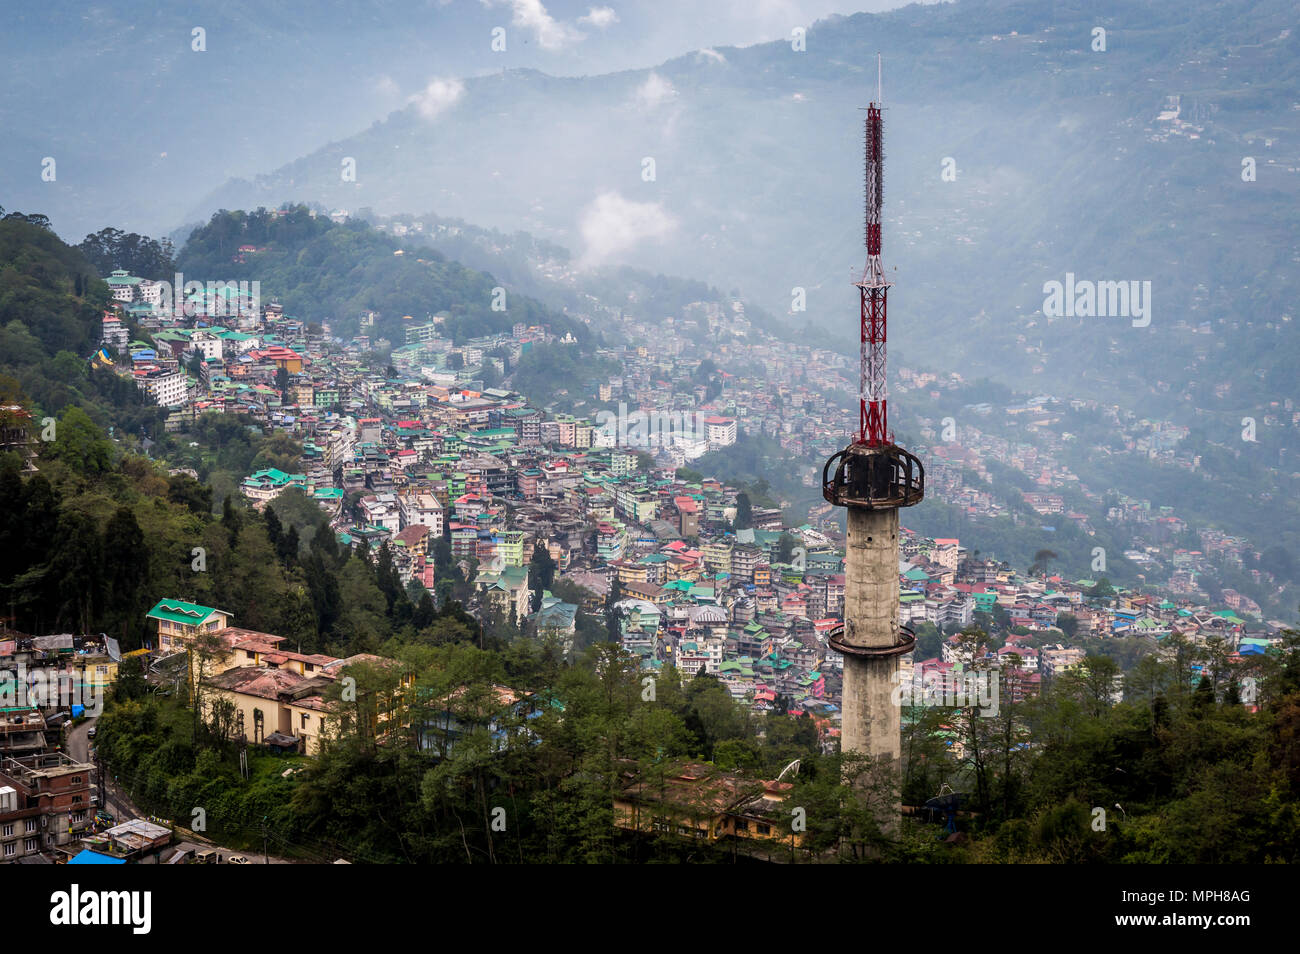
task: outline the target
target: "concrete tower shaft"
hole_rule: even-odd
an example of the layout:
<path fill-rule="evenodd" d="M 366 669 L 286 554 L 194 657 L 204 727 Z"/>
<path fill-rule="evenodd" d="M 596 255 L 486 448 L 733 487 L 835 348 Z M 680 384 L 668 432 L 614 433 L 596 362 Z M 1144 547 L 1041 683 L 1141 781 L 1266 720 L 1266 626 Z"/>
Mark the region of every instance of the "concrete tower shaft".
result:
<path fill-rule="evenodd" d="M 869 510 L 851 506 L 847 513 L 848 533 L 844 609 L 845 631 L 842 641 L 848 645 L 861 648 L 889 648 L 896 643 L 899 592 L 898 573 L 898 511 L 892 508 Z"/>
<path fill-rule="evenodd" d="M 898 510 L 849 507 L 843 637 L 844 658 L 841 750 L 896 762 L 901 756 L 899 709 L 894 703 L 900 647 L 898 561 Z"/>

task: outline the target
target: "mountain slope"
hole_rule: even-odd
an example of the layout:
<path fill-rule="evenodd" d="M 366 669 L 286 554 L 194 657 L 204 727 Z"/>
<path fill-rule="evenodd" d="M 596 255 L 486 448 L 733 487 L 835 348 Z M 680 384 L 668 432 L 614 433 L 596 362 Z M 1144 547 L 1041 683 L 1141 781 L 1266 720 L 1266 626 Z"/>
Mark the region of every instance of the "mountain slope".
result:
<path fill-rule="evenodd" d="M 364 310 L 376 312 L 374 334 L 401 345 L 405 340 L 404 321 L 408 316 L 421 322 L 437 312 L 448 311 L 447 328 L 457 339 L 511 330 L 513 324 L 548 324 L 556 334 L 571 333 L 580 340 L 591 335 L 586 326 L 547 309 L 534 300 L 506 289 L 505 296 L 496 296 L 497 279 L 449 260 L 435 250 L 407 252 L 400 242 L 358 221 L 337 224 L 324 217 L 315 217 L 303 206 L 272 213 L 264 209 L 218 213 L 204 226 L 192 232 L 177 258 L 177 268 L 194 278 L 236 282 L 258 281 L 263 301 L 279 300 L 287 313 L 311 322 L 331 322 L 334 335 L 348 336 L 358 333 L 358 318 Z"/>
<path fill-rule="evenodd" d="M 338 207 L 393 212 L 428 208 L 508 231 L 521 229 L 576 249 L 582 263 L 627 262 L 740 290 L 774 313 L 788 312 L 794 287 L 807 289 L 808 319 L 854 334 L 853 270 L 861 268 L 860 106 L 874 94 L 874 50 L 886 51 L 886 258 L 895 282 L 892 343 L 912 360 L 1105 399 L 1224 410 L 1225 418 L 1278 397 L 1300 397 L 1280 357 L 1297 344 L 1287 310 L 1296 290 L 1295 175 L 1299 114 L 1292 109 L 1300 43 L 1290 5 L 1275 0 L 1222 7 L 1203 1 L 1175 8 L 1155 2 L 968 2 L 833 19 L 810 29 L 805 53 L 779 43 L 686 56 L 656 68 L 588 78 L 558 78 L 523 70 L 473 79 L 431 119 L 413 107 L 252 182 L 232 181 L 204 202 L 206 208 L 307 199 Z M 1152 322 L 1145 329 L 1122 317 L 1045 319 L 1043 284 L 1069 274 L 1093 281 L 1152 281 Z M 1183 126 L 1157 119 L 1169 96 L 1181 96 Z M 1237 380 L 1226 396 L 1213 393 L 1214 377 L 1226 367 Z M 1241 159 L 1256 155 L 1258 181 L 1241 181 Z M 1095 25 L 1107 29 L 1106 52 L 1090 49 Z M 341 180 L 343 159 L 356 160 L 357 182 Z M 955 159 L 956 182 L 941 179 L 944 157 Z M 654 181 L 643 178 L 646 157 L 654 160 Z"/>

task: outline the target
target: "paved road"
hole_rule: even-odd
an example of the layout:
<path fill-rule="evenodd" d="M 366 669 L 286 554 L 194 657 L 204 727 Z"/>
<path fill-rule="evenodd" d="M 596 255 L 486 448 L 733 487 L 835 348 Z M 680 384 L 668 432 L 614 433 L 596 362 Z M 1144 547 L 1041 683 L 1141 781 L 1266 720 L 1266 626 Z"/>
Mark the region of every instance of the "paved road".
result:
<path fill-rule="evenodd" d="M 98 719 L 90 719 L 73 727 L 68 734 L 66 745 L 66 750 L 70 757 L 79 762 L 88 762 L 88 750 L 90 741 L 88 737 L 89 729 Z"/>
<path fill-rule="evenodd" d="M 268 863 L 266 857 L 259 853 L 222 848 L 207 842 L 184 840 L 177 843 L 178 848 L 193 851 L 208 849 L 215 849 L 220 857 L 223 864 L 228 863 L 230 858 L 234 856 L 242 856 L 251 864 L 261 864 Z M 270 855 L 269 864 L 293 864 L 293 862 Z"/>
<path fill-rule="evenodd" d="M 66 753 L 78 762 L 91 762 L 90 751 L 93 741 L 89 737 L 89 729 L 97 723 L 97 718 L 90 718 L 69 730 L 65 745 Z M 101 806 L 119 820 L 141 817 L 142 813 L 123 795 L 114 789 L 110 779 L 105 786 L 105 805 Z M 95 781 L 93 792 L 99 793 L 97 770 L 93 777 Z"/>

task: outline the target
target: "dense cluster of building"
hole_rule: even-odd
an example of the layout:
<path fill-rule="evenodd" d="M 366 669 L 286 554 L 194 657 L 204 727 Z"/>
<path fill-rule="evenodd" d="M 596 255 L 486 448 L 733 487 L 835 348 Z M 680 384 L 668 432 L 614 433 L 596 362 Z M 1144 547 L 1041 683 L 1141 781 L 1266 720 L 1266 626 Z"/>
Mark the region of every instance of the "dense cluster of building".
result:
<path fill-rule="evenodd" d="M 112 637 L 62 635 L 28 636 L 0 631 L 0 863 L 33 863 L 74 856 L 82 839 L 98 833 L 94 769 L 86 757 L 74 757 L 64 744 L 73 721 L 99 707 L 123 657 Z"/>
<path fill-rule="evenodd" d="M 435 589 L 435 547 L 443 540 L 474 586 L 472 610 L 487 622 L 498 612 L 572 648 L 578 613 L 601 614 L 614 601 L 621 643 L 651 671 L 667 665 L 717 676 L 734 696 L 759 709 L 807 711 L 835 735 L 842 661 L 826 642 L 843 613 L 843 542 L 828 513 L 813 509 L 811 523 L 788 527 L 781 511 L 752 506 L 733 486 L 680 469 L 701 454 L 734 444 L 741 429 L 772 437 L 809 461 L 832 449 L 846 412 L 832 383 L 846 375 L 845 359 L 828 351 L 782 342 L 750 324 L 739 301 L 695 303 L 655 324 L 622 318 L 623 343 L 596 354 L 618 367 L 618 374 L 568 382 L 592 406 L 619 407 L 585 418 L 537 407 L 524 394 L 483 384 L 513 367 L 531 347 L 556 340 L 545 327 L 525 326 L 457 344 L 443 330 L 444 315 L 407 321 L 403 345 L 369 339 L 375 316 L 362 316 L 359 336 L 343 341 L 268 304 L 255 312 L 210 294 L 178 316 L 149 314 L 157 350 L 132 351 L 133 360 L 187 374 L 186 411 L 237 410 L 302 442 L 301 472 L 264 469 L 248 475 L 241 490 L 257 507 L 296 487 L 326 510 L 341 543 L 375 552 L 387 545 L 402 581 Z M 1243 650 L 1278 639 L 1272 627 L 1255 628 L 1238 614 L 1257 610 L 1245 596 L 1215 612 L 1189 598 L 1173 600 L 1135 594 L 1092 596 L 1097 581 L 1024 576 L 988 560 L 974 560 L 956 540 L 929 539 L 904 531 L 900 623 L 932 625 L 946 635 L 997 615 L 1015 634 L 998 659 L 1014 652 L 1027 674 L 1026 687 L 1083 657 L 1079 650 L 1026 650 L 1025 639 L 1058 632 L 1064 642 L 1089 636 L 1220 633 Z M 1088 526 L 1086 517 L 1068 511 L 1057 491 L 1078 481 L 1045 447 L 991 436 L 964 422 L 959 439 L 938 440 L 932 450 L 931 484 L 982 514 L 998 509 L 985 490 L 964 486 L 961 477 L 997 459 L 1038 477 L 1039 490 L 1023 495 L 1033 510 Z M 560 575 L 583 588 L 583 606 L 547 594 L 535 612 L 530 601 L 530 562 L 537 547 L 546 548 Z M 1046 394 L 1004 409 L 1031 430 L 1050 431 L 1056 402 Z M 940 673 L 998 661 L 962 658 L 951 637 L 934 658 L 916 661 L 917 671 Z M 1143 453 L 1167 453 L 1185 433 L 1154 423 L 1134 446 Z M 945 388 L 961 382 L 903 369 L 900 390 Z M 1119 496 L 1117 517 L 1140 519 L 1150 506 Z M 718 370 L 713 378 L 695 374 L 706 349 Z M 374 348 L 391 349 L 388 368 L 375 367 Z M 972 405 L 966 419 L 976 421 L 992 409 Z M 1062 613 L 1072 618 L 1069 636 L 1057 629 Z M 1210 533 L 1205 546 L 1232 546 Z"/>
<path fill-rule="evenodd" d="M 573 653 L 580 614 L 596 619 L 651 675 L 671 665 L 688 677 L 707 672 L 752 710 L 810 715 L 827 750 L 839 734 L 843 660 L 828 641 L 843 619 L 845 582 L 844 539 L 828 508 L 813 507 L 807 524 L 789 525 L 781 509 L 760 507 L 739 489 L 688 468 L 703 454 L 733 445 L 745 432 L 772 438 L 797 457 L 818 461 L 838 445 L 848 377 L 846 360 L 830 352 L 780 341 L 750 324 L 739 301 L 699 302 L 656 324 L 619 316 L 622 342 L 597 352 L 595 365 L 620 370 L 566 382 L 565 405 L 607 409 L 584 416 L 538 405 L 499 382 L 532 348 L 557 341 L 546 327 L 517 324 L 508 332 L 456 343 L 444 329 L 445 315 L 406 319 L 404 343 L 371 339 L 376 316 L 362 315 L 357 336 L 345 340 L 227 286 L 191 292 L 176 309 L 153 284 L 117 272 L 108 280 L 118 305 L 104 316 L 101 361 L 130 376 L 169 414 L 168 428 L 181 429 L 203 412 L 242 413 L 303 447 L 295 473 L 267 467 L 246 475 L 240 490 L 259 509 L 289 490 L 299 490 L 325 512 L 340 544 L 376 555 L 385 547 L 401 580 L 434 591 L 449 563 L 459 566 L 473 593 L 468 609 L 489 626 L 507 619 Z M 1260 608 L 1242 594 L 1227 590 L 1221 610 L 1196 602 L 1194 580 L 1205 559 L 1241 559 L 1249 544 L 1215 531 L 1200 531 L 1198 548 L 1187 547 L 1187 526 L 1171 512 L 1115 494 L 1105 519 L 1136 524 L 1154 547 L 1167 546 L 1176 572 L 1169 598 L 1101 587 L 1098 580 L 1021 573 L 948 540 L 901 530 L 899 623 L 932 637 L 901 663 L 900 682 L 957 690 L 972 673 L 1015 672 L 1006 685 L 1018 700 L 1086 661 L 1081 639 L 1113 636 L 1221 638 L 1232 662 L 1279 644 L 1278 628 L 1252 619 Z M 339 658 L 290 652 L 280 636 L 240 629 L 220 610 L 166 597 L 149 614 L 158 625 L 151 679 L 182 678 L 201 658 L 209 697 L 229 702 L 238 738 L 281 751 L 316 753 L 337 719 L 330 692 L 351 665 L 393 665 L 376 657 Z M 1067 508 L 1064 494 L 1080 485 L 1055 454 L 1070 435 L 1053 432 L 1059 403 L 1045 395 L 1001 410 L 1037 442 L 1010 440 L 977 427 L 993 407 L 968 405 L 959 437 L 939 432 L 953 422 L 922 422 L 932 486 L 976 515 L 997 515 L 1003 506 L 987 489 L 987 461 L 997 460 L 1036 478 L 1022 502 L 1045 519 L 1073 521 L 1089 533 L 1088 518 Z M 60 752 L 59 711 L 11 707 L 0 731 L 0 851 L 16 855 L 69 844 L 90 824 L 87 766 Z M 783 784 L 759 786 L 697 765 L 683 765 L 673 784 L 715 800 L 717 811 L 697 837 L 748 830 L 761 837 Z M 56 666 L 70 679 L 108 683 L 121 653 L 69 636 L 0 642 L 0 661 Z M 1144 421 L 1128 450 L 1150 456 L 1173 455 L 1186 430 Z M 644 801 L 629 778 L 619 823 L 635 829 L 665 825 L 665 806 Z M 536 606 L 530 578 L 537 551 L 546 550 L 573 603 L 545 591 Z M 900 388 L 936 391 L 962 382 L 903 369 Z M 977 646 L 959 634 L 973 625 L 1002 632 L 997 650 Z M 502 715 L 533 704 L 526 696 L 499 686 Z M 454 743 L 453 719 L 441 719 L 440 752 Z M 128 340 L 127 319 L 149 332 L 150 342 Z M 811 463 L 801 482 L 817 485 Z"/>

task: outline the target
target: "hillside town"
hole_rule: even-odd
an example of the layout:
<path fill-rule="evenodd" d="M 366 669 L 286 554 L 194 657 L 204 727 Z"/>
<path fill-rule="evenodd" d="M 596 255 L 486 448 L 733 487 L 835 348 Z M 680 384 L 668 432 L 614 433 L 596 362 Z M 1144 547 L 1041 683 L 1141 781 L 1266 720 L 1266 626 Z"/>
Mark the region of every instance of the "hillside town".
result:
<path fill-rule="evenodd" d="M 532 349 L 572 343 L 539 324 L 456 343 L 445 327 L 446 314 L 404 318 L 402 343 L 371 336 L 375 315 L 362 315 L 359 335 L 345 340 L 260 300 L 256 287 L 201 286 L 176 298 L 167 283 L 145 281 L 118 270 L 108 280 L 115 302 L 103 316 L 97 363 L 130 380 L 166 413 L 166 431 L 182 436 L 205 414 L 237 415 L 301 448 L 290 471 L 268 466 L 246 474 L 235 491 L 259 511 L 288 493 L 299 494 L 323 512 L 339 546 L 391 563 L 402 585 L 446 605 L 460 580 L 464 608 L 488 631 L 508 626 L 573 658 L 599 641 L 614 640 L 652 681 L 670 666 L 687 679 L 708 673 L 751 712 L 809 716 L 822 752 L 838 750 L 845 660 L 830 642 L 845 627 L 845 528 L 817 497 L 821 475 L 808 466 L 789 485 L 810 489 L 802 520 L 788 499 L 757 500 L 767 489 L 733 485 L 694 469 L 700 459 L 759 434 L 798 460 L 816 461 L 835 450 L 849 399 L 849 363 L 834 352 L 780 341 L 748 320 L 741 301 L 694 302 L 654 327 L 596 303 L 582 321 L 618 322 L 622 344 L 597 348 L 592 365 L 620 370 L 566 381 L 543 403 L 509 386 L 508 375 Z M 1215 562 L 1260 559 L 1248 541 L 1206 528 L 1195 532 L 1167 506 L 1087 489 L 1057 454 L 1072 437 L 1057 426 L 1070 407 L 1044 394 L 1006 407 L 975 403 L 960 408 L 963 421 L 919 419 L 932 488 L 970 517 L 1011 517 L 1006 502 L 990 494 L 990 463 L 1015 469 L 1034 481 L 1020 499 L 1036 516 L 1093 531 L 1088 517 L 1065 506 L 1065 492 L 1108 505 L 1105 520 L 1135 527 L 1138 544 L 1123 556 L 1147 569 L 1167 568 L 1158 586 L 1118 588 L 1103 573 L 1066 574 L 1045 558 L 1025 572 L 978 549 L 978 542 L 900 529 L 899 623 L 917 642 L 899 667 L 900 698 L 956 701 L 979 676 L 1002 672 L 1013 703 L 1035 696 L 1052 680 L 1087 667 L 1088 647 L 1105 640 L 1141 641 L 1166 657 L 1169 643 L 1213 648 L 1185 676 L 1221 678 L 1235 665 L 1283 644 L 1283 623 L 1263 619 L 1258 602 L 1232 589 L 1209 603 L 1196 581 Z M 145 646 L 124 653 L 112 637 L 89 634 L 0 637 L 0 861 L 166 862 L 191 860 L 204 846 L 176 842 L 166 820 L 112 815 L 91 739 L 75 733 L 127 661 L 137 659 L 156 691 L 178 688 L 186 675 L 205 684 L 204 718 L 223 708 L 235 737 L 276 752 L 314 756 L 339 725 L 338 687 L 362 666 L 397 672 L 399 663 L 366 652 L 345 658 L 294 651 L 282 635 L 241 628 L 226 610 L 188 601 L 183 593 L 156 593 Z M 708 829 L 765 838 L 788 783 L 749 781 L 691 762 L 673 782 L 685 791 L 724 791 L 736 801 Z M 1176 449 L 1187 430 L 1110 411 L 1128 429 L 1124 450 L 1194 468 Z M 503 684 L 488 719 L 529 718 L 542 702 Z M 939 399 L 963 381 L 902 369 L 899 390 Z M 633 779 L 616 806 L 621 826 L 640 831 L 645 785 Z M 421 745 L 448 752 L 457 737 L 449 719 Z M 382 707 L 373 713 L 377 738 L 402 721 Z M 990 424 L 1003 415 L 1024 439 Z M 151 338 L 132 341 L 129 325 Z"/>
<path fill-rule="evenodd" d="M 569 382 L 549 408 L 504 385 L 488 387 L 531 350 L 557 341 L 545 327 L 515 325 L 512 332 L 456 343 L 442 332 L 446 315 L 404 319 L 405 341 L 397 344 L 361 334 L 345 342 L 244 290 L 224 286 L 191 293 L 179 311 L 167 308 L 152 283 L 114 275 L 119 307 L 104 317 L 104 343 L 139 386 L 171 411 L 167 427 L 179 429 L 206 412 L 239 413 L 302 444 L 301 465 L 295 474 L 269 467 L 246 475 L 240 490 L 257 508 L 296 488 L 327 513 L 341 545 L 390 554 L 403 583 L 438 593 L 436 551 L 443 546 L 472 588 L 468 609 L 484 623 L 509 619 L 573 653 L 579 616 L 614 619 L 619 641 L 651 672 L 672 665 L 687 675 L 708 671 L 756 710 L 807 711 L 831 739 L 836 733 L 841 662 L 826 638 L 843 621 L 844 535 L 825 506 L 810 506 L 805 523 L 790 524 L 783 509 L 754 505 L 745 490 L 691 470 L 691 463 L 751 432 L 773 438 L 798 458 L 817 460 L 835 448 L 847 398 L 810 383 L 829 376 L 847 381 L 847 361 L 834 353 L 780 341 L 748 321 L 741 302 L 698 302 L 655 326 L 626 318 L 622 346 L 598 353 L 620 365 L 619 374 Z M 1210 558 L 1242 560 L 1250 543 L 1212 530 L 1200 530 L 1197 548 L 1180 547 L 1188 528 L 1173 512 L 1118 495 L 1109 517 L 1140 526 L 1149 544 L 1124 555 L 1141 563 L 1167 559 L 1172 571 L 1165 586 L 1118 590 L 1100 573 L 1066 575 L 1045 564 L 1025 573 L 978 551 L 978 541 L 927 538 L 904 527 L 899 572 L 902 623 L 934 634 L 908 664 L 925 673 L 994 664 L 1014 652 L 1027 671 L 1046 677 L 1083 659 L 1082 639 L 1118 637 L 1221 639 L 1235 654 L 1248 655 L 1280 641 L 1281 623 L 1263 620 L 1255 600 L 1229 589 L 1219 605 L 1198 598 L 1195 577 Z M 1079 480 L 1052 455 L 1057 401 L 1044 395 L 999 411 L 1027 422 L 1039 441 L 1010 441 L 965 424 L 954 440 L 938 421 L 920 422 L 933 486 L 971 514 L 997 514 L 999 503 L 963 479 L 997 461 L 1034 477 L 1039 489 L 1022 497 L 1044 519 L 1074 521 L 1087 531 L 1087 517 L 1065 509 L 1058 490 Z M 530 569 L 539 548 L 554 562 L 555 578 L 577 584 L 583 602 L 564 602 L 548 590 L 534 606 Z M 1181 431 L 1145 420 L 1134 427 L 1133 452 L 1173 456 Z M 975 624 L 1006 639 L 996 656 L 973 660 L 957 634 Z M 960 382 L 903 369 L 900 390 L 939 392 Z M 123 312 L 150 332 L 157 349 L 124 340 Z M 706 354 L 718 363 L 720 385 L 691 377 Z M 584 320 L 610 320 L 608 309 L 595 304 Z M 977 421 L 996 411 L 976 404 L 964 416 Z M 557 409 L 583 403 L 594 410 L 585 417 Z M 799 482 L 816 487 L 819 477 L 810 467 Z"/>

